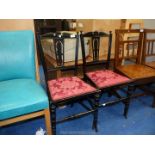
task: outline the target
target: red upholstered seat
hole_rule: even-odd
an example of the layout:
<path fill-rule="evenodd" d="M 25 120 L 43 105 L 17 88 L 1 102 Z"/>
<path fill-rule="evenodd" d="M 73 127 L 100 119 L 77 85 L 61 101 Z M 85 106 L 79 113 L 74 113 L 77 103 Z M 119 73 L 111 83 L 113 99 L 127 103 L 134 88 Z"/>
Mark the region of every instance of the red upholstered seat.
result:
<path fill-rule="evenodd" d="M 96 90 L 95 88 L 89 85 L 80 79 L 81 78 L 75 77 L 63 77 L 61 78 L 60 78 L 48 81 L 48 84 L 51 96 L 53 100 L 54 101 L 55 101 L 68 98 L 75 96 L 77 96 L 88 93 L 93 92 Z"/>
<path fill-rule="evenodd" d="M 128 82 L 130 79 L 126 77 L 116 73 L 110 70 L 98 70 L 100 71 L 89 72 L 85 74 L 100 88 L 107 87 L 123 83 Z"/>

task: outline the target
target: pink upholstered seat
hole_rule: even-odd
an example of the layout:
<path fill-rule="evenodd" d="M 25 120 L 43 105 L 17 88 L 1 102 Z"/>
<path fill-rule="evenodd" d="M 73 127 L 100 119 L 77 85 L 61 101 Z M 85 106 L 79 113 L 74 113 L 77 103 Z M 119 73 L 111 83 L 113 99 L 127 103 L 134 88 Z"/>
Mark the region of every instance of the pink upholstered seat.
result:
<path fill-rule="evenodd" d="M 69 98 L 74 96 L 78 96 L 84 94 L 92 92 L 94 92 L 96 89 L 86 83 L 79 78 L 77 77 L 63 77 L 61 78 L 60 78 L 48 81 L 48 84 L 51 96 L 53 100 L 53 101 L 57 101 L 63 99 Z"/>
<path fill-rule="evenodd" d="M 123 83 L 128 82 L 130 79 L 126 77 L 116 73 L 110 70 L 98 70 L 100 71 L 89 72 L 85 74 L 100 88 L 102 88 L 111 86 Z"/>

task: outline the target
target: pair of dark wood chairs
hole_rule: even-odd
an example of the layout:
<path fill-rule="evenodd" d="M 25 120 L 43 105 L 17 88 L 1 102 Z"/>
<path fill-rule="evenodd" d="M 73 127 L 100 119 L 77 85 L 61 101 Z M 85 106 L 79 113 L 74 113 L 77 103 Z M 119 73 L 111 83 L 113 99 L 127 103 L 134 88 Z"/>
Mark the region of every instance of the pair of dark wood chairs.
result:
<path fill-rule="evenodd" d="M 146 58 L 149 56 L 153 56 L 154 54 L 154 40 L 151 35 L 149 40 L 148 35 L 149 34 L 154 33 L 155 35 L 155 30 L 141 29 L 130 30 L 132 29 L 129 30 L 116 30 L 115 51 L 115 70 L 131 79 L 135 90 L 138 88 L 142 89 L 145 92 L 142 94 L 134 94 L 133 97 L 144 95 L 147 93 L 152 94 L 154 98 L 152 105 L 154 108 L 155 104 L 155 92 L 152 88 L 151 86 L 155 81 L 155 68 L 151 67 L 150 67 L 155 62 L 151 62 L 147 63 Z"/>
<path fill-rule="evenodd" d="M 83 32 L 75 34 L 63 33 L 50 33 L 42 35 L 38 34 L 37 36 L 38 50 L 43 67 L 44 68 L 45 78 L 47 88 L 47 92 L 50 100 L 51 116 L 53 134 L 56 134 L 56 123 L 64 122 L 65 121 L 75 119 L 89 114 L 93 114 L 93 123 L 92 127 L 97 131 L 98 114 L 98 108 L 107 106 L 112 105 L 121 101 L 125 104 L 124 115 L 127 116 L 127 108 L 129 104 L 131 94 L 130 87 L 128 87 L 128 90 L 125 96 L 121 96 L 117 91 L 125 87 L 130 83 L 130 79 L 109 69 L 110 65 L 111 48 L 112 38 L 112 33 L 99 32 L 95 32 L 81 33 Z M 86 111 L 66 117 L 61 120 L 56 120 L 56 108 L 66 105 L 71 105 L 75 102 L 81 104 L 86 110 Z M 41 43 L 43 39 L 52 39 L 53 41 L 56 61 L 57 63 L 57 67 L 47 67 L 45 59 L 45 54 Z M 65 66 L 65 39 L 75 39 L 75 60 L 73 66 Z M 74 76 L 68 77 L 62 77 L 54 79 L 51 79 L 51 72 L 56 70 L 60 70 L 61 72 L 71 70 L 74 72 Z M 100 98 L 103 92 L 107 92 L 111 95 L 114 94 L 118 99 L 104 103 L 100 103 Z M 82 50 L 82 65 L 84 78 L 82 80 L 77 76 L 78 72 L 78 68 L 80 65 L 78 64 L 79 54 L 79 45 Z M 102 47 L 100 43 L 103 38 L 108 40 L 107 51 L 103 49 L 104 45 Z M 87 68 L 94 68 L 93 65 L 98 65 L 102 68 L 99 70 L 91 71 L 87 72 Z M 101 52 L 100 47 L 102 48 L 103 54 L 107 52 L 107 57 L 102 61 L 100 55 Z M 89 45 L 92 52 L 89 56 L 86 53 L 86 45 Z M 82 101 L 88 100 L 88 105 Z"/>

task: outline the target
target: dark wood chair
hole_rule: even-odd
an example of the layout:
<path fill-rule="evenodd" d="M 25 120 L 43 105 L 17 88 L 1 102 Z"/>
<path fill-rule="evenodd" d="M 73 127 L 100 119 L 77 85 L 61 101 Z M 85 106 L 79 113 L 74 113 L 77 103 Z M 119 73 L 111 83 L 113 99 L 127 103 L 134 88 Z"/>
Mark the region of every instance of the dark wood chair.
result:
<path fill-rule="evenodd" d="M 120 73 L 126 76 L 132 80 L 136 90 L 136 88 L 139 88 L 145 90 L 145 93 L 143 94 L 150 93 L 154 93 L 149 89 L 148 85 L 155 81 L 155 70 L 143 64 L 142 63 L 142 56 L 143 44 L 144 30 L 142 29 L 129 30 L 125 29 L 127 30 L 116 30 L 115 50 L 115 70 Z M 155 104 L 155 100 L 154 98 L 153 105 Z"/>
<path fill-rule="evenodd" d="M 127 111 L 131 93 L 131 89 L 128 89 L 128 94 L 127 92 L 125 99 L 120 93 L 119 95 L 118 90 L 120 90 L 125 87 L 130 83 L 130 79 L 127 77 L 117 73 L 113 71 L 110 68 L 111 45 L 112 41 L 112 34 L 111 32 L 107 33 L 103 32 L 98 32 L 97 31 L 93 32 L 81 33 L 81 42 L 83 58 L 84 79 L 88 81 L 94 86 L 98 89 L 101 90 L 100 97 L 101 97 L 103 93 L 107 93 L 110 95 L 108 96 L 114 95 L 118 98 L 116 99 L 106 103 L 100 103 L 100 106 L 107 106 L 112 105 L 118 102 L 123 101 L 125 104 L 124 116 L 126 117 L 127 115 Z M 86 38 L 90 38 L 90 48 L 92 55 L 92 59 L 88 61 L 87 62 L 87 58 L 85 54 L 85 40 Z M 100 69 L 96 69 L 94 66 L 97 66 L 95 65 L 100 65 Z M 93 71 L 89 71 L 93 68 L 95 68 Z M 106 56 L 102 57 L 100 57 L 104 55 Z M 88 67 L 91 66 L 91 68 Z"/>
<path fill-rule="evenodd" d="M 48 95 L 50 100 L 50 104 L 52 119 L 52 129 L 54 134 L 56 134 L 56 123 L 65 122 L 63 121 L 72 120 L 89 114 L 93 114 L 93 123 L 92 127 L 97 131 L 97 109 L 96 111 L 98 104 L 98 96 L 99 90 L 98 90 L 85 82 L 76 76 L 77 74 L 77 69 L 78 63 L 77 65 L 78 55 L 79 35 L 77 34 L 59 33 L 50 33 L 48 34 L 40 35 L 38 34 L 37 36 L 39 51 L 40 56 L 42 64 L 43 65 L 47 88 Z M 45 52 L 42 47 L 41 40 L 47 38 L 49 38 L 53 40 L 55 52 L 55 55 L 57 63 L 57 67 L 55 68 L 47 68 L 46 62 L 45 61 L 44 52 Z M 61 120 L 56 120 L 56 108 L 63 106 L 71 105 L 74 102 L 81 104 L 87 111 L 84 111 L 80 113 L 69 116 L 66 117 Z M 64 59 L 65 39 L 74 39 L 76 40 L 75 57 L 75 62 L 74 66 L 70 67 L 65 67 L 64 64 Z M 52 69 L 65 71 L 67 70 L 71 70 L 74 72 L 74 76 L 70 77 L 62 77 L 55 79 L 51 79 L 50 73 L 54 70 Z M 89 105 L 84 104 L 83 101 L 88 99 L 89 97 Z"/>

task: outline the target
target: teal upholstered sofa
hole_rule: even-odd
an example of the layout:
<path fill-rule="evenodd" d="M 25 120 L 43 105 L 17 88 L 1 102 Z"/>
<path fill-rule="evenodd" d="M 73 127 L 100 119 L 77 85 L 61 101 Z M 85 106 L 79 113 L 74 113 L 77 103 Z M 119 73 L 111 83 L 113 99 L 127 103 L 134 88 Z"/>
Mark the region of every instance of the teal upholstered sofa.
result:
<path fill-rule="evenodd" d="M 45 116 L 45 120 L 46 124 L 47 134 L 51 134 L 51 129 L 50 118 L 48 98 L 46 93 L 40 85 L 36 80 L 35 54 L 34 33 L 29 30 L 25 30 L 21 31 L 14 31 L 0 32 L 0 127 L 13 123 L 40 116 Z"/>

